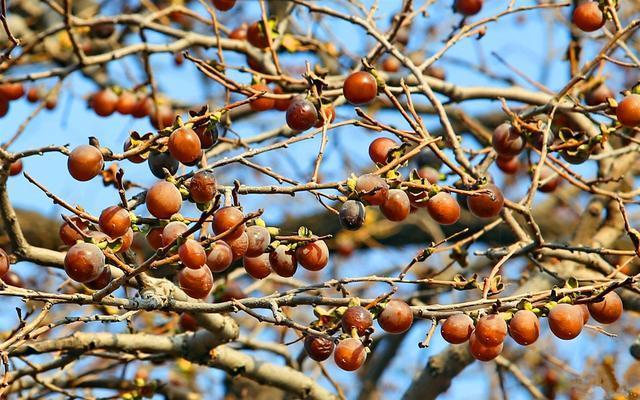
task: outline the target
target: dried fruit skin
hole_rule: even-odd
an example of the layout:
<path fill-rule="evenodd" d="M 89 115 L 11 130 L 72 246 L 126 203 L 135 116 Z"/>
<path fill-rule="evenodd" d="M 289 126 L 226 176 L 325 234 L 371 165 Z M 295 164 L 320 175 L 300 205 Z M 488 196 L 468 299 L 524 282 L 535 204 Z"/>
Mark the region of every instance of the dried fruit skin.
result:
<path fill-rule="evenodd" d="M 317 336 L 306 336 L 304 343 L 304 347 L 306 351 L 310 358 L 316 361 L 323 361 L 329 358 L 333 352 L 335 345 L 332 340 Z"/>

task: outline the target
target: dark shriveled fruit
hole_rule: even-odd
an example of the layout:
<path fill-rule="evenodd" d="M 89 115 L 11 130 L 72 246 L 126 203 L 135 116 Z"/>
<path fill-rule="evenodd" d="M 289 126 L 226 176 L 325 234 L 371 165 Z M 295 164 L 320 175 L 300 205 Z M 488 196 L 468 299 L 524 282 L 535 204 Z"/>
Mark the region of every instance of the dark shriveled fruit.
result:
<path fill-rule="evenodd" d="M 179 162 L 174 158 L 167 152 L 162 153 L 160 152 L 152 151 L 149 155 L 148 160 L 148 164 L 149 168 L 153 175 L 160 179 L 165 179 L 165 168 L 170 175 L 174 175 L 178 170 L 179 166 Z"/>
<path fill-rule="evenodd" d="M 210 171 L 200 171 L 192 177 L 189 183 L 189 194 L 194 202 L 203 204 L 212 201 L 215 196 L 217 190 L 215 177 Z"/>
<path fill-rule="evenodd" d="M 304 345 L 305 350 L 310 358 L 316 361 L 323 361 L 329 358 L 333 351 L 335 347 L 334 341 L 323 337 L 315 336 L 308 336 L 305 338 Z"/>

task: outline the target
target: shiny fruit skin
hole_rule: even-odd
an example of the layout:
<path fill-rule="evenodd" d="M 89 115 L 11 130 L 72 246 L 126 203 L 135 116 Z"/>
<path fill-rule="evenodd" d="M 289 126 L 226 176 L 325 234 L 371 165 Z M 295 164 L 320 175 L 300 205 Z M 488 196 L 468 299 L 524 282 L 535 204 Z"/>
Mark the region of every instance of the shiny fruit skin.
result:
<path fill-rule="evenodd" d="M 314 126 L 314 127 L 319 128 L 323 127 L 326 121 L 329 124 L 334 122 L 336 117 L 335 107 L 331 104 L 327 105 L 321 107 L 320 111 L 318 113 L 318 119 Z"/>
<path fill-rule="evenodd" d="M 509 123 L 503 123 L 494 130 L 492 137 L 492 146 L 499 155 L 507 157 L 512 157 L 521 153 L 524 148 L 526 143 L 525 140 L 519 132 Z"/>
<path fill-rule="evenodd" d="M 70 175 L 75 179 L 79 181 L 86 181 L 90 180 L 99 174 L 103 167 L 104 161 L 102 154 L 98 148 L 88 145 L 82 145 L 75 148 L 69 155 L 67 165 Z"/>
<path fill-rule="evenodd" d="M 504 345 L 505 344 L 501 343 L 495 346 L 487 346 L 478 341 L 474 331 L 469 338 L 469 348 L 470 352 L 474 358 L 480 361 L 487 362 L 496 358 L 502 351 Z"/>
<path fill-rule="evenodd" d="M 82 283 L 89 282 L 98 278 L 105 267 L 105 257 L 101 250 L 94 244 L 81 242 L 74 245 L 70 248 L 65 256 L 64 263 L 64 268 L 68 276 L 75 281 Z"/>
<path fill-rule="evenodd" d="M 475 330 L 476 339 L 485 346 L 492 347 L 503 343 L 508 331 L 506 322 L 500 315 L 494 314 L 488 314 L 490 315 L 485 315 L 478 319 Z"/>
<path fill-rule="evenodd" d="M 517 173 L 520 167 L 520 163 L 517 157 L 508 157 L 498 156 L 495 162 L 497 167 L 504 173 L 509 175 L 513 175 Z"/>
<path fill-rule="evenodd" d="M 179 247 L 178 251 L 179 257 L 182 263 L 188 268 L 196 269 L 201 268 L 205 265 L 207 259 L 207 255 L 204 249 L 201 244 L 197 241 L 193 239 L 188 239 Z"/>
<path fill-rule="evenodd" d="M 232 229 L 224 238 L 225 241 L 237 238 L 245 232 L 245 226 L 242 222 L 244 219 L 244 215 L 239 208 L 232 206 L 219 208 L 213 215 L 212 230 L 217 236 Z M 241 223 L 236 229 L 232 228 Z"/>
<path fill-rule="evenodd" d="M 173 131 L 168 140 L 168 149 L 173 158 L 185 164 L 190 164 L 200 159 L 202 155 L 201 144 L 199 137 L 193 129 L 183 127 Z"/>
<path fill-rule="evenodd" d="M 394 73 L 398 72 L 401 66 L 401 63 L 394 57 L 391 57 L 391 56 L 384 59 L 381 65 L 383 71 L 390 73 Z"/>
<path fill-rule="evenodd" d="M 413 313 L 409 305 L 401 300 L 391 299 L 383 310 L 378 316 L 377 320 L 381 328 L 387 332 L 393 334 L 398 334 L 406 332 L 412 325 L 413 321 Z"/>
<path fill-rule="evenodd" d="M 16 100 L 23 96 L 25 92 L 23 84 L 19 82 L 13 83 L 6 83 L 0 85 L 0 96 L 9 101 Z"/>
<path fill-rule="evenodd" d="M 232 239 L 226 239 L 225 237 L 225 242 L 229 245 L 232 251 L 232 256 L 234 261 L 241 259 L 245 255 L 248 248 L 248 237 L 245 231 L 241 235 L 236 238 Z"/>
<path fill-rule="evenodd" d="M 455 5 L 455 11 L 466 16 L 471 16 L 479 13 L 482 8 L 483 4 L 483 0 L 456 0 Z"/>
<path fill-rule="evenodd" d="M 197 322 L 193 316 L 187 313 L 182 313 L 179 318 L 179 325 L 181 330 L 187 332 L 185 331 L 189 331 L 193 332 L 196 331 L 199 327 L 198 323 Z"/>
<path fill-rule="evenodd" d="M 598 6 L 598 3 L 594 1 L 588 1 L 576 7 L 573 13 L 572 22 L 581 30 L 585 32 L 593 32 L 603 27 L 606 21 L 604 15 Z"/>
<path fill-rule="evenodd" d="M 97 115 L 104 117 L 110 116 L 116 109 L 116 105 L 118 101 L 118 96 L 110 89 L 105 89 L 93 94 L 91 101 L 91 106 Z"/>
<path fill-rule="evenodd" d="M 78 240 L 82 240 L 83 238 L 70 224 L 65 221 L 59 228 L 59 236 L 61 240 L 65 245 L 70 246 L 74 245 Z M 71 219 L 76 226 L 83 231 L 87 231 L 88 224 L 77 216 L 71 217 Z"/>
<path fill-rule="evenodd" d="M 334 353 L 334 360 L 338 367 L 346 371 L 354 371 L 360 368 L 366 360 L 366 352 L 365 348 L 360 340 L 353 338 L 348 338 L 341 341 L 336 347 Z"/>
<path fill-rule="evenodd" d="M 229 37 L 230 39 L 239 40 L 246 40 L 247 38 L 247 34 L 248 24 L 244 23 L 230 32 Z"/>
<path fill-rule="evenodd" d="M 157 228 L 152 228 L 146 235 L 146 239 L 148 243 L 152 248 L 156 250 L 162 247 L 163 247 L 162 236 L 163 228 L 159 227 L 155 227 Z"/>
<path fill-rule="evenodd" d="M 95 290 L 100 290 L 106 287 L 110 283 L 112 279 L 111 268 L 107 265 L 103 270 L 101 274 L 95 279 L 90 281 L 83 284 L 90 289 Z"/>
<path fill-rule="evenodd" d="M 236 2 L 236 0 L 212 0 L 212 2 L 215 8 L 220 11 L 227 11 L 233 8 Z"/>
<path fill-rule="evenodd" d="M 388 156 L 392 149 L 397 148 L 399 145 L 392 139 L 384 137 L 376 138 L 369 146 L 368 152 L 370 157 L 372 161 L 378 164 L 386 164 Z"/>
<path fill-rule="evenodd" d="M 123 115 L 128 115 L 132 114 L 135 108 L 137 103 L 137 99 L 135 95 L 131 92 L 127 91 L 123 91 L 119 96 L 115 106 L 115 110 L 119 113 Z"/>
<path fill-rule="evenodd" d="M 170 175 L 174 175 L 178 170 L 179 166 L 179 162 L 174 158 L 167 152 L 163 153 L 153 151 L 149 154 L 148 161 L 148 165 L 150 170 L 154 176 L 160 179 L 165 179 L 165 174 L 164 169 L 168 170 Z"/>
<path fill-rule="evenodd" d="M 483 218 L 491 218 L 497 216 L 503 208 L 504 202 L 504 198 L 499 188 L 492 184 L 489 184 L 481 188 L 490 190 L 493 194 L 493 198 L 488 194 L 471 195 L 467 196 L 467 206 L 472 213 L 478 217 Z"/>
<path fill-rule="evenodd" d="M 8 271 L 4 276 L 0 277 L 3 282 L 8 285 L 17 287 L 21 288 L 25 287 L 24 286 L 23 282 L 19 275 L 12 271 Z"/>
<path fill-rule="evenodd" d="M 640 125 L 640 95 L 635 94 L 631 94 L 624 98 L 618 105 L 616 109 L 616 115 L 618 120 L 623 126 L 630 127 L 635 127 Z"/>
<path fill-rule="evenodd" d="M 603 103 L 607 103 L 607 99 L 612 99 L 615 97 L 612 91 L 603 83 L 586 93 L 585 98 L 587 105 L 591 106 L 595 106 Z"/>
<path fill-rule="evenodd" d="M 256 257 L 264 253 L 269 245 L 271 241 L 271 236 L 268 229 L 264 227 L 256 225 L 246 228 L 246 233 L 248 237 L 248 247 L 246 252 L 246 256 L 251 257 Z"/>
<path fill-rule="evenodd" d="M 9 168 L 9 176 L 15 176 L 21 173 L 23 169 L 23 163 L 21 159 L 20 159 L 12 163 L 11 164 Z"/>
<path fill-rule="evenodd" d="M 286 121 L 288 126 L 294 131 L 304 131 L 309 129 L 315 125 L 318 119 L 318 113 L 315 106 L 309 101 L 305 99 L 299 99 L 292 101 L 286 112 Z"/>
<path fill-rule="evenodd" d="M 126 252 L 130 249 L 132 244 L 133 244 L 134 235 L 133 231 L 130 227 L 125 234 L 120 237 L 121 243 L 120 248 L 116 252 L 121 254 Z"/>
<path fill-rule="evenodd" d="M 293 101 L 293 99 L 289 98 L 287 99 L 276 99 L 274 104 L 274 108 L 277 110 L 282 111 L 287 111 Z M 284 90 L 280 86 L 276 86 L 273 91 L 274 94 L 285 94 Z"/>
<path fill-rule="evenodd" d="M 343 205 L 340 210 L 339 215 L 340 222 L 343 228 L 354 231 L 359 229 L 364 224 L 365 218 L 365 208 L 364 204 L 359 201 L 355 200 L 347 200 Z"/>
<path fill-rule="evenodd" d="M 373 321 L 372 314 L 365 308 L 361 306 L 352 306 L 346 310 L 341 319 L 341 326 L 344 333 L 351 334 L 353 328 L 355 328 L 359 336 L 364 335 L 367 330 L 372 327 Z"/>
<path fill-rule="evenodd" d="M 257 21 L 247 27 L 247 39 L 250 44 L 255 47 L 263 49 L 269 47 L 269 42 L 265 33 L 263 25 L 261 21 Z"/>
<path fill-rule="evenodd" d="M 212 244 L 212 246 L 207 256 L 206 264 L 214 273 L 218 272 L 222 272 L 229 268 L 233 261 L 233 253 L 231 248 L 225 241 L 218 240 Z"/>
<path fill-rule="evenodd" d="M 256 111 L 265 111 L 273 109 L 275 105 L 275 100 L 273 99 L 262 96 L 251 100 L 250 105 L 251 110 Z M 250 87 L 254 90 L 258 92 L 262 92 L 271 93 L 271 91 L 267 85 L 263 84 L 255 84 Z"/>
<path fill-rule="evenodd" d="M 589 321 L 590 315 L 590 313 L 587 305 L 585 304 L 578 304 L 577 307 L 578 305 L 581 309 L 583 316 L 583 324 L 585 324 Z"/>
<path fill-rule="evenodd" d="M 9 271 L 10 267 L 10 262 L 9 258 L 7 254 L 4 250 L 0 248 L 0 278 L 1 278 Z"/>
<path fill-rule="evenodd" d="M 388 196 L 389 186 L 383 178 L 372 174 L 365 174 L 358 177 L 355 187 L 356 192 L 359 194 L 361 199 L 372 205 L 380 205 L 384 203 Z"/>
<path fill-rule="evenodd" d="M 426 203 L 429 214 L 435 221 L 442 225 L 450 225 L 455 223 L 459 220 L 461 211 L 458 202 L 449 194 L 444 192 L 440 192 L 430 198 Z"/>
<path fill-rule="evenodd" d="M 380 206 L 380 210 L 387 219 L 391 221 L 402 221 L 407 218 L 410 212 L 411 204 L 408 196 L 402 189 L 390 189 L 386 201 Z"/>
<path fill-rule="evenodd" d="M 145 201 L 148 211 L 155 217 L 161 219 L 169 219 L 171 216 L 180 211 L 182 204 L 182 197 L 180 191 L 171 183 L 164 181 L 159 181 L 150 188 L 147 192 Z"/>
<path fill-rule="evenodd" d="M 526 310 L 519 310 L 514 314 L 509 323 L 509 335 L 519 344 L 525 346 L 532 344 L 538 339 L 540 328 L 538 317 L 532 311 Z"/>
<path fill-rule="evenodd" d="M 549 193 L 555 191 L 557 187 L 561 184 L 562 180 L 561 176 L 556 174 L 550 167 L 544 166 L 540 174 L 539 184 L 538 191 L 545 193 Z M 556 176 L 549 180 L 554 174 Z"/>
<path fill-rule="evenodd" d="M 212 125 L 204 125 L 194 128 L 194 130 L 198 136 L 201 143 L 201 147 L 203 150 L 210 149 L 213 145 L 217 143 L 219 136 L 219 129 L 217 123 Z"/>
<path fill-rule="evenodd" d="M 131 162 L 137 164 L 142 163 L 146 161 L 146 159 L 141 153 L 134 155 L 128 157 L 127 159 Z M 123 151 L 126 152 L 131 149 L 132 145 L 131 139 L 129 136 L 125 141 L 123 147 Z"/>
<path fill-rule="evenodd" d="M 356 105 L 364 105 L 372 101 L 376 98 L 378 89 L 376 78 L 371 73 L 364 71 L 359 71 L 351 74 L 345 81 L 343 87 L 343 94 L 349 103 Z"/>
<path fill-rule="evenodd" d="M 311 242 L 297 247 L 295 252 L 297 260 L 304 268 L 310 271 L 320 271 L 328 264 L 329 254 L 329 250 L 326 244 L 322 239 L 317 241 Z"/>
<path fill-rule="evenodd" d="M 590 315 L 597 321 L 603 324 L 609 324 L 618 320 L 621 316 L 623 312 L 623 304 L 618 294 L 614 292 L 610 292 L 605 295 L 603 300 L 599 302 L 589 303 L 588 308 Z"/>
<path fill-rule="evenodd" d="M 131 220 L 129 211 L 119 206 L 110 206 L 102 211 L 99 218 L 99 225 L 101 230 L 112 238 L 116 238 L 126 234 L 131 225 Z"/>
<path fill-rule="evenodd" d="M 266 253 L 256 257 L 243 257 L 243 265 L 247 273 L 251 276 L 256 279 L 263 279 L 270 275 L 271 269 L 269 258 L 269 254 Z"/>
<path fill-rule="evenodd" d="M 310 335 L 305 337 L 304 343 L 304 347 L 306 352 L 310 358 L 316 361 L 320 362 L 325 360 L 329 358 L 333 352 L 335 347 L 335 343 L 331 340 L 323 337 L 315 336 Z"/>
<path fill-rule="evenodd" d="M 548 319 L 549 327 L 556 337 L 565 340 L 570 340 L 576 338 L 580 333 L 583 327 L 583 313 L 580 307 L 569 304 L 562 303 L 555 306 L 548 314 Z"/>
<path fill-rule="evenodd" d="M 213 276 L 209 268 L 201 268 L 195 269 L 189 268 L 185 268 L 179 273 L 178 278 L 179 284 L 182 290 L 189 296 L 196 299 L 203 299 L 207 297 L 213 288 Z"/>
<path fill-rule="evenodd" d="M 175 242 L 182 234 L 188 230 L 188 226 L 184 223 L 179 221 L 171 221 L 163 228 L 161 236 L 162 240 L 162 247 L 168 246 Z"/>
<path fill-rule="evenodd" d="M 189 193 L 193 201 L 197 203 L 204 204 L 213 200 L 217 191 L 216 181 L 213 173 L 206 171 L 200 171 L 191 178 L 189 185 Z"/>
<path fill-rule="evenodd" d="M 142 118 L 150 115 L 154 109 L 154 104 L 152 99 L 145 95 L 139 95 L 136 103 L 131 113 L 132 116 L 136 118 Z"/>
<path fill-rule="evenodd" d="M 273 252 L 269 253 L 269 261 L 272 270 L 282 277 L 292 277 L 295 273 L 297 269 L 297 259 L 294 251 L 285 245 L 280 245 L 275 248 Z"/>
<path fill-rule="evenodd" d="M 158 105 L 157 112 L 155 107 L 153 107 L 149 116 L 150 121 L 152 125 L 155 129 L 161 129 L 172 126 L 174 123 L 176 115 L 172 108 L 168 105 L 164 104 Z"/>
<path fill-rule="evenodd" d="M 452 344 L 460 344 L 468 341 L 474 329 L 474 324 L 472 318 L 465 314 L 454 314 L 445 320 L 441 327 L 441 334 L 444 340 Z"/>

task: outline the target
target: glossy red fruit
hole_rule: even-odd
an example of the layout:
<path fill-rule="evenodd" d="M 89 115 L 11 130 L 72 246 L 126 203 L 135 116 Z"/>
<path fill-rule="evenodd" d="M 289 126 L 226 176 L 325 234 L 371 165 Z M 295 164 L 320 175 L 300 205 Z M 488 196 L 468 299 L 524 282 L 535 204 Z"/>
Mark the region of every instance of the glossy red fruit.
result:
<path fill-rule="evenodd" d="M 326 121 L 329 124 L 334 122 L 336 117 L 335 107 L 331 104 L 328 105 L 323 105 L 318 113 L 318 119 L 314 126 L 314 127 L 319 128 L 323 127 Z"/>
<path fill-rule="evenodd" d="M 91 106 L 97 115 L 104 117 L 110 116 L 116 109 L 116 105 L 118 101 L 118 97 L 112 90 L 107 88 L 100 91 L 94 94 L 91 98 Z"/>
<path fill-rule="evenodd" d="M 532 311 L 526 310 L 518 310 L 513 316 L 509 323 L 509 335 L 519 344 L 525 346 L 532 344 L 538 339 L 540 329 L 538 317 Z"/>
<path fill-rule="evenodd" d="M 152 99 L 144 94 L 137 95 L 137 101 L 131 113 L 132 116 L 136 118 L 142 118 L 148 116 L 153 112 L 154 108 L 154 104 Z"/>
<path fill-rule="evenodd" d="M 588 106 L 595 106 L 603 103 L 607 103 L 609 99 L 613 99 L 615 96 L 613 92 L 603 83 L 587 92 L 585 96 L 585 100 Z"/>
<path fill-rule="evenodd" d="M 499 155 L 495 161 L 498 168 L 502 171 L 507 174 L 512 175 L 517 173 L 520 167 L 520 163 L 517 157 L 504 157 Z"/>
<path fill-rule="evenodd" d="M 603 27 L 606 21 L 603 13 L 600 9 L 596 1 L 588 1 L 576 7 L 573 12 L 572 21 L 579 29 L 585 32 L 593 32 Z"/>
<path fill-rule="evenodd" d="M 7 254 L 4 250 L 0 248 L 0 278 L 2 278 L 9 271 L 10 267 L 10 262 L 9 258 Z"/>
<path fill-rule="evenodd" d="M 376 78 L 371 73 L 364 71 L 359 71 L 349 75 L 345 81 L 343 87 L 343 94 L 349 103 L 356 105 L 363 105 L 372 101 L 376 98 L 378 89 Z"/>
<path fill-rule="evenodd" d="M 384 71 L 390 73 L 395 73 L 399 71 L 401 66 L 401 65 L 400 61 L 396 58 L 391 56 L 384 59 L 381 66 Z"/>
<path fill-rule="evenodd" d="M 273 252 L 269 253 L 269 261 L 272 270 L 282 277 L 292 277 L 295 273 L 297 269 L 297 259 L 294 251 L 285 245 L 280 245 L 275 248 Z"/>
<path fill-rule="evenodd" d="M 367 174 L 359 176 L 356 182 L 355 189 L 361 199 L 372 205 L 380 205 L 384 203 L 388 197 L 389 187 L 385 180 L 378 176 L 371 174 Z"/>
<path fill-rule="evenodd" d="M 209 252 L 207 256 L 206 264 L 214 273 L 218 272 L 222 272 L 229 268 L 229 267 L 233 261 L 233 254 L 230 246 L 225 242 L 220 240 L 213 243 Z"/>
<path fill-rule="evenodd" d="M 104 161 L 102 154 L 98 148 L 88 145 L 82 145 L 75 148 L 69 155 L 67 163 L 68 171 L 73 178 L 79 181 L 86 181 L 90 180 L 99 174 L 103 167 Z"/>
<path fill-rule="evenodd" d="M 95 290 L 100 290 L 104 288 L 111 282 L 112 278 L 111 268 L 107 264 L 101 274 L 95 280 L 90 281 L 83 284 L 90 289 Z"/>
<path fill-rule="evenodd" d="M 64 263 L 64 268 L 68 276 L 72 279 L 78 282 L 83 283 L 89 282 L 98 278 L 105 267 L 105 257 L 101 250 L 94 244 L 81 242 L 74 245 L 69 249 L 65 256 Z"/>
<path fill-rule="evenodd" d="M 275 104 L 275 100 L 273 99 L 262 96 L 250 101 L 250 106 L 251 110 L 256 111 L 266 111 L 274 108 Z M 254 90 L 258 92 L 262 92 L 271 93 L 271 91 L 267 85 L 263 84 L 255 84 L 250 87 Z"/>
<path fill-rule="evenodd" d="M 17 100 L 24 95 L 24 88 L 23 84 L 19 82 L 13 83 L 6 83 L 0 85 L 0 97 L 2 97 L 9 101 Z"/>
<path fill-rule="evenodd" d="M 405 332 L 412 326 L 413 320 L 413 313 L 409 305 L 402 300 L 392 299 L 387 304 L 383 311 L 379 314 L 377 319 L 380 327 L 388 333 L 397 334 Z"/>
<path fill-rule="evenodd" d="M 441 334 L 444 340 L 452 344 L 460 344 L 465 342 L 468 340 L 474 329 L 474 324 L 472 319 L 467 314 L 454 314 L 445 320 L 441 327 Z"/>
<path fill-rule="evenodd" d="M 227 11 L 233 8 L 236 2 L 236 0 L 212 0 L 212 2 L 215 8 L 220 11 Z"/>
<path fill-rule="evenodd" d="M 82 240 L 83 238 L 69 223 L 65 222 L 60 226 L 59 232 L 59 236 L 61 240 L 65 245 L 70 246 L 74 245 L 78 240 Z M 76 216 L 71 217 L 71 219 L 76 226 L 83 231 L 86 231 L 88 227 L 88 223 Z"/>
<path fill-rule="evenodd" d="M 134 234 L 133 230 L 130 227 L 125 234 L 120 237 L 121 243 L 120 247 L 117 251 L 117 253 L 121 253 L 121 254 L 126 252 L 130 249 L 132 244 L 133 244 Z"/>
<path fill-rule="evenodd" d="M 580 307 L 569 304 L 562 303 L 557 305 L 548 313 L 548 319 L 549 327 L 556 337 L 565 340 L 570 340 L 576 338 L 580 333 L 583 327 L 583 314 Z"/>
<path fill-rule="evenodd" d="M 315 125 L 318 119 L 318 113 L 316 107 L 309 101 L 305 99 L 297 99 L 292 101 L 286 112 L 286 120 L 288 127 L 295 131 L 304 131 L 309 129 Z"/>
<path fill-rule="evenodd" d="M 231 249 L 232 253 L 233 260 L 236 261 L 240 259 L 245 255 L 248 248 L 248 237 L 245 231 L 241 235 L 236 238 L 232 239 L 224 239 Z"/>
<path fill-rule="evenodd" d="M 161 129 L 169 127 L 173 125 L 176 118 L 176 113 L 169 105 L 165 104 L 160 104 L 156 110 L 154 106 L 149 115 L 152 126 L 156 129 Z"/>
<path fill-rule="evenodd" d="M 129 91 L 124 91 L 119 95 L 115 106 L 115 110 L 119 113 L 123 115 L 128 115 L 132 114 L 137 104 L 138 99 L 137 99 L 136 95 Z"/>
<path fill-rule="evenodd" d="M 163 228 L 161 238 L 162 236 L 162 246 L 168 246 L 173 243 L 177 239 L 185 232 L 188 230 L 188 226 L 184 223 L 180 221 L 171 221 Z"/>
<path fill-rule="evenodd" d="M 171 216 L 180 211 L 182 204 L 182 195 L 175 185 L 165 181 L 159 181 L 150 188 L 147 192 L 145 201 L 148 211 L 157 218 L 164 219 L 169 219 Z"/>
<path fill-rule="evenodd" d="M 369 155 L 372 161 L 378 164 L 386 164 L 388 156 L 392 149 L 397 148 L 399 145 L 392 139 L 384 137 L 376 138 L 369 146 Z"/>
<path fill-rule="evenodd" d="M 466 16 L 471 16 L 479 13 L 482 8 L 483 4 L 483 0 L 455 0 L 455 11 Z"/>
<path fill-rule="evenodd" d="M 22 160 L 18 160 L 10 164 L 9 171 L 9 175 L 11 176 L 15 176 L 21 173 L 23 169 L 23 164 Z"/>
<path fill-rule="evenodd" d="M 640 95 L 635 94 L 631 94 L 624 98 L 618 105 L 616 109 L 616 115 L 619 122 L 624 126 L 629 127 L 633 127 L 640 126 Z"/>
<path fill-rule="evenodd" d="M 217 235 L 230 231 L 224 238 L 225 241 L 239 237 L 245 230 L 245 226 L 242 222 L 244 219 L 244 215 L 238 207 L 230 206 L 219 208 L 215 213 L 214 212 L 212 226 L 213 232 Z M 234 230 L 234 227 L 239 224 L 239 225 Z"/>
<path fill-rule="evenodd" d="M 12 271 L 8 271 L 5 275 L 1 277 L 1 279 L 5 284 L 16 287 L 23 288 L 24 286 L 23 282 L 19 275 Z"/>
<path fill-rule="evenodd" d="M 591 316 L 597 321 L 603 324 L 609 324 L 615 322 L 622 316 L 623 310 L 623 305 L 621 299 L 617 293 L 613 292 L 608 292 L 601 301 L 588 304 L 588 309 Z"/>
<path fill-rule="evenodd" d="M 195 269 L 202 268 L 205 264 L 207 260 L 207 255 L 204 249 L 201 244 L 197 241 L 193 239 L 188 239 L 179 247 L 178 251 L 179 257 L 181 261 L 186 267 Z"/>
<path fill-rule="evenodd" d="M 501 344 L 504 340 L 507 334 L 507 325 L 504 319 L 500 315 L 494 314 L 488 314 L 479 318 L 476 324 L 475 333 L 477 340 L 484 345 L 491 347 Z"/>
<path fill-rule="evenodd" d="M 311 242 L 297 247 L 295 252 L 297 260 L 305 269 L 312 271 L 320 271 L 328 264 L 329 254 L 329 250 L 326 244 L 322 239 L 317 241 Z"/>
<path fill-rule="evenodd" d="M 341 324 L 343 332 L 350 334 L 354 328 L 359 336 L 364 335 L 367 330 L 372 327 L 373 321 L 372 314 L 365 308 L 361 306 L 352 306 L 346 310 L 341 319 Z"/>
<path fill-rule="evenodd" d="M 461 211 L 458 202 L 449 194 L 444 192 L 440 192 L 430 198 L 426 203 L 429 214 L 435 221 L 442 225 L 450 225 L 455 223 L 459 220 Z"/>
<path fill-rule="evenodd" d="M 247 33 L 247 39 L 252 46 L 259 48 L 264 49 L 269 47 L 269 43 L 267 38 L 263 24 L 261 21 L 257 21 L 248 26 Z"/>
<path fill-rule="evenodd" d="M 338 367 L 346 371 L 354 371 L 360 368 L 366 360 L 366 349 L 360 340 L 353 338 L 348 338 L 341 341 L 336 347 L 334 353 L 334 360 Z"/>
<path fill-rule="evenodd" d="M 195 128 L 194 129 L 199 138 L 201 143 L 201 147 L 203 150 L 210 149 L 218 141 L 219 135 L 218 129 L 218 125 L 214 124 L 209 124 L 205 125 L 202 125 Z"/>
<path fill-rule="evenodd" d="M 242 23 L 241 25 L 230 32 L 229 37 L 230 39 L 239 40 L 246 40 L 247 38 L 247 34 L 248 24 L 246 23 Z"/>
<path fill-rule="evenodd" d="M 315 336 L 310 335 L 310 336 L 305 337 L 304 344 L 305 350 L 310 358 L 316 361 L 323 361 L 329 358 L 333 352 L 335 347 L 334 341 L 323 337 Z"/>
<path fill-rule="evenodd" d="M 179 318 L 179 325 L 181 330 L 187 332 L 185 331 L 189 331 L 193 332 L 200 328 L 195 318 L 191 315 L 187 313 L 182 313 Z"/>
<path fill-rule="evenodd" d="M 124 235 L 129 229 L 131 225 L 131 220 L 129 211 L 119 206 L 110 206 L 102 211 L 99 218 L 99 225 L 101 230 L 112 238 L 116 238 Z"/>
<path fill-rule="evenodd" d="M 492 146 L 499 155 L 507 157 L 513 157 L 519 154 L 524 148 L 526 143 L 525 140 L 519 132 L 509 123 L 503 123 L 494 130 L 492 137 Z"/>
<path fill-rule="evenodd" d="M 202 156 L 201 143 L 199 137 L 193 129 L 182 127 L 172 132 L 168 141 L 168 148 L 171 156 L 184 164 L 190 164 L 199 160 Z"/>
<path fill-rule="evenodd" d="M 504 198 L 499 188 L 492 184 L 488 184 L 480 189 L 489 190 L 492 194 L 484 193 L 477 195 L 471 195 L 467 196 L 467 206 L 472 213 L 478 217 L 483 218 L 491 218 L 497 216 L 503 208 L 504 202 Z"/>
<path fill-rule="evenodd" d="M 502 351 L 504 345 L 505 344 L 501 343 L 495 346 L 487 346 L 478 341 L 475 332 L 470 335 L 469 340 L 469 346 L 470 352 L 474 358 L 480 361 L 486 362 L 495 359 Z"/>
<path fill-rule="evenodd" d="M 287 99 L 276 99 L 274 103 L 274 108 L 280 111 L 287 111 L 293 101 L 293 99 L 289 98 Z M 285 94 L 284 90 L 280 86 L 276 86 L 273 91 L 274 94 Z"/>
<path fill-rule="evenodd" d="M 180 287 L 188 296 L 197 299 L 203 299 L 207 297 L 213 288 L 213 276 L 209 268 L 200 268 L 196 269 L 188 268 L 184 268 L 179 274 L 178 278 Z"/>
<path fill-rule="evenodd" d="M 30 103 L 34 103 L 39 101 L 40 99 L 40 91 L 35 87 L 31 87 L 27 92 L 27 99 Z"/>
<path fill-rule="evenodd" d="M 154 228 L 150 229 L 146 236 L 146 239 L 148 243 L 152 248 L 156 250 L 162 247 L 163 247 L 162 236 L 163 228 L 159 227 Z"/>
<path fill-rule="evenodd" d="M 213 173 L 206 171 L 200 171 L 192 177 L 189 183 L 189 193 L 193 201 L 197 203 L 204 204 L 213 200 L 217 191 L 216 181 Z"/>
<path fill-rule="evenodd" d="M 256 257 L 243 257 L 243 265 L 247 273 L 251 276 L 256 279 L 263 279 L 270 275 L 271 269 L 269 258 L 269 254 L 265 253 Z"/>
<path fill-rule="evenodd" d="M 390 189 L 386 201 L 380 206 L 380 210 L 387 219 L 391 221 L 402 221 L 407 218 L 410 212 L 411 204 L 408 196 L 402 189 Z"/>
<path fill-rule="evenodd" d="M 555 191 L 558 186 L 562 183 L 562 176 L 558 175 L 548 166 L 544 166 L 540 174 L 540 184 L 538 188 L 539 192 L 548 193 Z"/>
<path fill-rule="evenodd" d="M 246 231 L 248 238 L 248 247 L 246 252 L 246 256 L 251 257 L 256 257 L 264 253 L 269 245 L 271 241 L 271 236 L 268 229 L 264 227 L 256 225 L 254 225 L 247 228 Z"/>
<path fill-rule="evenodd" d="M 587 305 L 585 304 L 578 304 L 577 306 L 581 309 L 583 317 L 583 324 L 585 324 L 589 321 L 590 315 L 590 313 Z"/>

